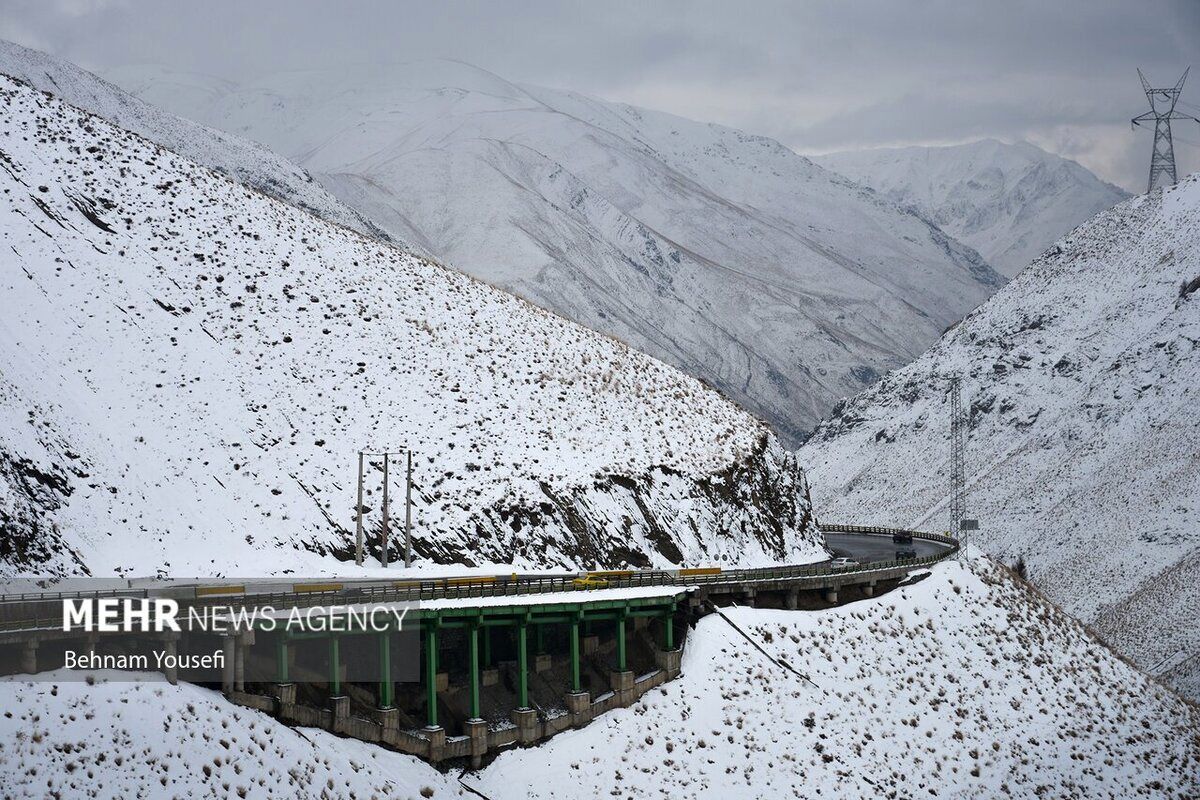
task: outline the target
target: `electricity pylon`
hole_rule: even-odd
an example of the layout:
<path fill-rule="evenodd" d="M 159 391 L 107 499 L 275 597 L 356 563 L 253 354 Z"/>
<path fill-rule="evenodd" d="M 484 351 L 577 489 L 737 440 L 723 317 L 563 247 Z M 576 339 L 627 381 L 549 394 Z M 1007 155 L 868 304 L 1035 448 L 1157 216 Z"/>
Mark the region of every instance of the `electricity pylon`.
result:
<path fill-rule="evenodd" d="M 960 377 L 956 375 L 950 378 L 950 403 L 951 425 L 950 429 L 951 447 L 951 462 L 950 487 L 951 497 L 950 510 L 951 514 L 950 535 L 960 543 L 960 552 L 966 548 L 961 538 L 963 534 L 963 521 L 965 510 L 965 447 L 964 436 L 965 422 L 961 402 Z"/>
<path fill-rule="evenodd" d="M 1175 110 L 1184 82 L 1191 67 L 1189 67 L 1173 88 L 1152 88 L 1139 68 L 1138 73 L 1150 104 L 1151 110 L 1131 120 L 1132 127 L 1153 120 L 1155 124 L 1153 148 L 1149 174 L 1148 191 L 1175 184 L 1177 179 L 1171 127 L 1171 120 L 1190 120 L 1200 123 L 1197 118 Z"/>

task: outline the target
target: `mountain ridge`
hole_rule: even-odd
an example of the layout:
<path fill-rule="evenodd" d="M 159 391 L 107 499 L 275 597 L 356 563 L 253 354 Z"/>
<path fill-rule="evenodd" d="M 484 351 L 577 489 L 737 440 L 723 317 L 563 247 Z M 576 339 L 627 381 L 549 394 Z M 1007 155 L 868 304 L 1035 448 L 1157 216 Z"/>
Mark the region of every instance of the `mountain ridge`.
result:
<path fill-rule="evenodd" d="M 172 82 L 143 67 L 109 71 L 109 76 L 139 95 L 212 124 L 263 141 L 302 164 L 333 193 L 397 237 L 418 243 L 443 261 L 685 369 L 765 419 L 789 442 L 799 442 L 834 401 L 914 356 L 1004 281 L 975 254 L 926 220 L 816 165 L 768 138 L 582 95 L 512 82 L 462 62 L 411 62 L 370 73 L 291 72 L 262 77 L 197 105 L 168 89 Z M 497 264 L 495 252 L 514 253 L 513 259 Z"/>
<path fill-rule="evenodd" d="M 873 189 L 899 203 L 915 207 L 948 233 L 978 250 L 987 261 L 1009 278 L 1073 228 L 1130 196 L 1128 192 L 1104 181 L 1073 160 L 1052 154 L 1024 140 L 1009 145 L 994 138 L 964 144 L 938 147 L 915 146 L 838 152 L 814 157 L 817 162 Z"/>

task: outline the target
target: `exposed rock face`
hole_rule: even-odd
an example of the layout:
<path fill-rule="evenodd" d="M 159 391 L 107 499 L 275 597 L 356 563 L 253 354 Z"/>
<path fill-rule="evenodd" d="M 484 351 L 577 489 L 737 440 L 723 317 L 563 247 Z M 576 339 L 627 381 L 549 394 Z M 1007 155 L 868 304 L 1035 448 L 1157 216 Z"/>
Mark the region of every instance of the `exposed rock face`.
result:
<path fill-rule="evenodd" d="M 0 245 L 6 253 L 0 278 L 6 308 L 0 340 L 0 505 L 5 519 L 3 572 L 206 575 L 343 569 L 354 538 L 355 465 L 359 449 L 413 449 L 416 550 L 431 560 L 542 566 L 798 561 L 824 555 L 802 476 L 793 458 L 758 420 L 692 378 L 654 359 L 481 282 L 283 204 L 16 80 L 0 80 Z M 380 524 L 379 463 L 372 459 L 367 473 L 367 525 Z M 403 510 L 402 473 L 392 461 L 392 520 Z"/>

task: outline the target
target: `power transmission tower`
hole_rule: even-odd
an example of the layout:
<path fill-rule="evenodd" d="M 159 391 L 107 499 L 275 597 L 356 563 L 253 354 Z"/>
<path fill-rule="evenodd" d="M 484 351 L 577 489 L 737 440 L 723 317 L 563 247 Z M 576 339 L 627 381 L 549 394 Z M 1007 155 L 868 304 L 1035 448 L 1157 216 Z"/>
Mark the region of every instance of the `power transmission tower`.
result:
<path fill-rule="evenodd" d="M 960 554 L 965 548 L 965 544 L 962 540 L 965 508 L 965 449 L 964 436 L 965 422 L 961 401 L 961 379 L 956 375 L 950 379 L 951 447 L 951 473 L 950 477 L 951 503 L 950 509 L 951 513 L 950 536 L 960 542 Z"/>
<path fill-rule="evenodd" d="M 1153 120 L 1155 124 L 1153 148 L 1149 174 L 1148 191 L 1175 184 L 1177 179 L 1171 127 L 1171 120 L 1190 120 L 1200 123 L 1199 119 L 1175 110 L 1189 67 L 1173 88 L 1152 88 L 1139 68 L 1138 73 L 1151 107 L 1150 111 L 1132 119 L 1132 127 Z"/>

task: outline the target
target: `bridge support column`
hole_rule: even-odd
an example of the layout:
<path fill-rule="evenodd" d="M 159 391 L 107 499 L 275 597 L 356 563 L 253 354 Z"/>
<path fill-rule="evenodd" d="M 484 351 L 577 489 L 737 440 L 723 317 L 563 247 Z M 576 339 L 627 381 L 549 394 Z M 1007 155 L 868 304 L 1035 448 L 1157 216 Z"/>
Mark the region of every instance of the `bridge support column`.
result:
<path fill-rule="evenodd" d="M 679 675 L 681 671 L 681 662 L 682 650 L 674 649 L 669 650 L 655 650 L 655 661 L 659 668 L 666 672 L 668 680 L 673 679 Z"/>
<path fill-rule="evenodd" d="M 873 597 L 875 593 L 876 586 L 876 582 L 873 581 L 863 586 L 863 592 L 866 597 Z"/>
<path fill-rule="evenodd" d="M 472 623 L 467 630 L 468 642 L 469 708 L 470 720 L 477 720 L 481 719 L 480 700 L 480 688 L 479 639 L 480 632 L 478 624 Z M 484 737 L 486 746 L 486 723 L 484 729 Z"/>
<path fill-rule="evenodd" d="M 621 707 L 625 707 L 631 704 L 633 697 L 633 693 L 635 681 L 635 676 L 633 672 L 628 670 L 610 672 L 610 685 L 616 697 L 617 704 Z"/>
<path fill-rule="evenodd" d="M 34 638 L 23 643 L 21 647 L 20 666 L 20 672 L 28 674 L 32 674 L 37 672 L 37 659 L 38 641 Z"/>
<path fill-rule="evenodd" d="M 390 633 L 385 631 L 378 634 L 379 666 L 379 673 L 378 704 L 380 708 L 390 708 L 394 706 L 394 684 L 392 679 L 391 660 L 391 644 Z"/>
<path fill-rule="evenodd" d="M 538 723 L 537 712 L 530 708 L 522 708 L 512 711 L 511 718 L 517 729 L 517 739 L 520 744 L 530 744 L 538 740 Z"/>
<path fill-rule="evenodd" d="M 824 598 L 827 603 L 838 603 L 838 587 L 832 587 L 824 590 Z"/>
<path fill-rule="evenodd" d="M 340 659 L 340 642 L 338 636 L 331 636 L 328 641 L 329 688 L 330 698 L 338 698 L 341 694 L 341 679 L 342 673 Z"/>
<path fill-rule="evenodd" d="M 437 704 L 438 660 L 438 652 L 437 631 L 435 626 L 431 624 L 424 628 L 425 640 L 424 644 L 425 654 L 425 668 L 427 715 L 427 727 L 431 729 L 438 727 Z"/>
<path fill-rule="evenodd" d="M 444 756 L 446 741 L 446 732 L 442 727 L 434 725 L 425 727 L 422 732 L 428 740 L 428 758 L 430 762 L 435 763 L 441 761 Z"/>
<path fill-rule="evenodd" d="M 573 691 L 566 694 L 566 706 L 571 718 L 571 723 L 573 727 L 580 727 L 588 722 L 590 718 L 590 694 L 585 691 Z"/>
<path fill-rule="evenodd" d="M 626 639 L 626 619 L 624 609 L 619 614 L 616 625 L 617 667 L 617 672 L 624 672 L 627 668 Z"/>
<path fill-rule="evenodd" d="M 341 733 L 345 728 L 350 716 L 350 697 L 342 695 L 335 695 L 330 698 L 331 708 L 331 727 L 333 733 Z"/>
<path fill-rule="evenodd" d="M 752 588 L 749 588 L 744 590 L 745 603 L 750 607 L 756 607 L 756 590 Z"/>
<path fill-rule="evenodd" d="M 518 682 L 518 711 L 529 710 L 528 693 L 528 656 L 527 625 L 522 622 L 517 625 L 517 660 Z M 513 722 L 517 722 L 515 716 Z"/>
<path fill-rule="evenodd" d="M 670 608 L 663 618 L 663 646 L 666 651 L 672 651 L 675 649 L 674 638 L 674 620 L 675 606 L 673 602 Z"/>
<path fill-rule="evenodd" d="M 245 659 L 247 648 L 255 643 L 254 630 L 249 630 L 238 636 L 234 648 L 234 689 L 238 692 L 245 692 Z"/>
<path fill-rule="evenodd" d="M 580 646 L 580 620 L 577 615 L 571 622 L 570 639 L 571 690 L 572 693 L 577 693 L 581 691 Z"/>
<path fill-rule="evenodd" d="M 235 690 L 235 653 L 237 649 L 235 636 L 223 636 L 222 641 L 222 690 L 227 696 Z M 286 677 L 278 682 L 286 683 Z"/>
<path fill-rule="evenodd" d="M 490 669 L 493 665 L 491 634 L 491 630 L 487 627 L 483 627 L 481 631 L 481 652 L 482 666 L 485 671 Z M 485 680 L 485 685 L 490 685 Z"/>
<path fill-rule="evenodd" d="M 798 607 L 798 590 L 789 590 L 786 595 L 785 602 L 785 607 L 789 610 L 796 610 Z"/>
<path fill-rule="evenodd" d="M 164 674 L 169 685 L 177 685 L 178 681 L 178 668 L 175 662 L 178 654 L 177 645 L 177 640 L 174 638 L 169 638 L 163 641 L 163 647 L 165 658 Z M 226 664 L 223 668 L 223 687 L 225 683 L 224 675 L 230 670 L 231 664 Z"/>
<path fill-rule="evenodd" d="M 464 721 L 464 734 L 468 736 L 470 740 L 471 769 L 477 769 L 481 767 L 483 757 L 487 750 L 488 740 L 488 723 L 484 720 L 477 717 Z"/>

